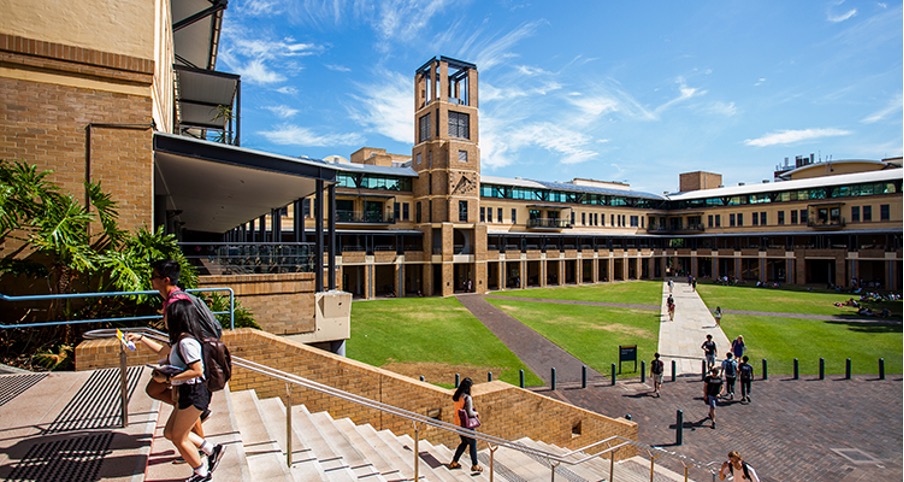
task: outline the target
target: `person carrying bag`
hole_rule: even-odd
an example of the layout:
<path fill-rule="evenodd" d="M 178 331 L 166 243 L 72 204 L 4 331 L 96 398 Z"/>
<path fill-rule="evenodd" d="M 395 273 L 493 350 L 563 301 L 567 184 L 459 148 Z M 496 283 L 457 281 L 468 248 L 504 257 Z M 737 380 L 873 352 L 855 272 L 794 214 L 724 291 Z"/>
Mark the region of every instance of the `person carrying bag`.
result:
<path fill-rule="evenodd" d="M 474 409 L 471 394 L 472 380 L 466 377 L 462 381 L 452 397 L 454 406 L 453 413 L 454 424 L 464 428 L 474 429 L 480 425 L 478 412 Z M 483 468 L 478 463 L 476 439 L 465 435 L 460 435 L 461 442 L 456 449 L 452 462 L 448 464 L 448 469 L 457 469 L 461 467 L 459 460 L 463 454 L 465 449 L 468 448 L 472 464 L 471 472 L 482 472 Z"/>

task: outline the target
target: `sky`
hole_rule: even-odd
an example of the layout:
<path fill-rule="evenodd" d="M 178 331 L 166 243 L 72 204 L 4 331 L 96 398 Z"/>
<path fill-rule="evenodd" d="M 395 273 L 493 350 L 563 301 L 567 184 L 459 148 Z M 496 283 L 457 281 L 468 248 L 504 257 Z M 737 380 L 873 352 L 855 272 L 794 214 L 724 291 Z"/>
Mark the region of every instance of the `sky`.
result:
<path fill-rule="evenodd" d="M 699 170 L 720 173 L 726 186 L 767 180 L 786 157 L 815 154 L 817 160 L 876 159 L 902 156 L 902 44 L 902 2 L 834 0 L 567 1 L 475 0 L 231 0 L 225 14 L 217 69 L 242 75 L 242 146 L 290 156 L 346 157 L 365 145 L 410 156 L 414 140 L 414 73 L 433 57 L 446 56 L 476 64 L 479 75 L 479 141 L 482 175 L 557 181 L 585 178 L 629 183 L 634 190 L 655 193 L 678 191 L 679 173 Z"/>

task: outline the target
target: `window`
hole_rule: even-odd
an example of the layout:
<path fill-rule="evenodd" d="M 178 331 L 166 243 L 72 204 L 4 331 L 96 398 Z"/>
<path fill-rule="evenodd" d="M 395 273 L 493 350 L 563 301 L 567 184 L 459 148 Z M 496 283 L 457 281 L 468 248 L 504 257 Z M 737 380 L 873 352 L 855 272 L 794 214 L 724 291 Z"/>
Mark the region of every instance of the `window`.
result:
<path fill-rule="evenodd" d="M 872 220 L 872 206 L 863 206 L 862 210 L 863 220 L 865 222 L 873 221 Z"/>
<path fill-rule="evenodd" d="M 403 220 L 408 221 L 409 219 L 409 203 L 403 203 L 403 207 L 402 218 Z"/>
<path fill-rule="evenodd" d="M 311 200 L 309 199 L 304 199 L 302 202 L 302 213 L 303 217 L 310 217 L 311 215 Z"/>
<path fill-rule="evenodd" d="M 852 206 L 851 209 L 851 221 L 854 222 L 859 222 L 860 220 L 860 207 L 858 206 Z"/>
<path fill-rule="evenodd" d="M 429 173 L 428 176 L 428 194 L 433 194 L 433 188 L 432 177 L 432 173 Z"/>
<path fill-rule="evenodd" d="M 886 204 L 882 204 L 884 205 L 880 205 L 880 220 L 885 221 L 891 220 L 890 219 L 890 205 Z"/>
<path fill-rule="evenodd" d="M 610 214 L 610 226 L 615 226 L 615 218 L 614 214 Z"/>
<path fill-rule="evenodd" d="M 717 227 L 721 227 L 721 215 L 716 215 L 715 218 L 715 226 Z"/>
<path fill-rule="evenodd" d="M 517 210 L 516 208 L 512 208 L 511 211 L 511 222 L 512 224 L 516 224 L 517 214 Z"/>
<path fill-rule="evenodd" d="M 418 141 L 422 142 L 431 138 L 430 125 L 431 127 L 430 118 L 430 112 L 419 118 Z"/>
<path fill-rule="evenodd" d="M 744 225 L 743 220 L 743 213 L 738 213 L 737 216 L 737 224 L 738 226 L 742 226 Z"/>
<path fill-rule="evenodd" d="M 433 158 L 432 151 L 428 151 L 427 156 L 427 166 L 428 168 L 432 168 L 432 162 Z"/>
<path fill-rule="evenodd" d="M 581 223 L 583 225 L 587 225 L 586 220 L 586 213 L 584 212 L 582 212 Z"/>
<path fill-rule="evenodd" d="M 395 202 L 394 205 L 393 209 L 394 219 L 398 220 L 400 218 L 401 210 L 401 206 L 399 202 Z"/>
<path fill-rule="evenodd" d="M 468 222 L 468 201 L 461 200 L 463 201 L 459 201 L 459 221 L 464 222 Z"/>
<path fill-rule="evenodd" d="M 497 222 L 503 222 L 503 209 L 501 208 L 497 208 Z"/>
<path fill-rule="evenodd" d="M 485 207 L 481 207 L 480 210 L 480 222 L 485 222 L 486 220 L 486 209 Z"/>
<path fill-rule="evenodd" d="M 422 217 L 422 206 L 420 202 L 419 201 L 416 205 L 416 221 L 417 223 L 421 223 Z"/>
<path fill-rule="evenodd" d="M 708 215 L 708 217 L 707 224 L 709 228 L 712 228 L 714 225 L 714 216 L 712 215 Z"/>
<path fill-rule="evenodd" d="M 493 212 L 492 208 L 487 208 L 487 222 L 492 223 L 493 221 Z"/>
<path fill-rule="evenodd" d="M 790 219 L 791 224 L 798 224 L 798 211 L 796 210 L 791 210 L 790 213 L 791 214 Z"/>
<path fill-rule="evenodd" d="M 802 224 L 807 224 L 808 220 L 808 211 L 805 209 L 801 209 L 799 217 L 801 225 Z"/>
<path fill-rule="evenodd" d="M 730 227 L 734 227 L 736 224 L 736 216 L 734 213 L 730 213 L 729 216 L 729 223 Z"/>
<path fill-rule="evenodd" d="M 759 213 L 755 212 L 754 212 L 752 216 L 752 223 L 754 226 L 758 226 L 759 224 Z"/>
<path fill-rule="evenodd" d="M 419 165 L 422 163 L 422 153 L 417 153 L 416 156 L 416 164 Z"/>
<path fill-rule="evenodd" d="M 600 225 L 599 224 L 599 215 L 598 213 L 594 213 L 593 216 L 593 224 L 596 226 Z"/>
<path fill-rule="evenodd" d="M 575 224 L 575 220 L 576 214 L 573 210 L 571 213 L 570 220 L 571 225 L 573 225 Z"/>
<path fill-rule="evenodd" d="M 767 213 L 765 212 L 761 212 L 760 215 L 760 221 L 761 225 L 767 225 Z"/>
<path fill-rule="evenodd" d="M 448 132 L 449 136 L 454 137 L 469 139 L 469 114 L 451 111 L 448 113 L 449 117 L 448 126 L 449 130 Z"/>
<path fill-rule="evenodd" d="M 777 214 L 777 222 L 780 226 L 785 224 L 785 212 L 783 211 L 778 211 Z"/>
<path fill-rule="evenodd" d="M 633 227 L 638 227 L 639 225 L 639 217 L 637 216 L 630 216 L 630 226 Z"/>
<path fill-rule="evenodd" d="M 459 150 L 458 153 L 458 160 L 461 162 L 468 162 L 468 155 L 467 151 L 463 150 Z"/>

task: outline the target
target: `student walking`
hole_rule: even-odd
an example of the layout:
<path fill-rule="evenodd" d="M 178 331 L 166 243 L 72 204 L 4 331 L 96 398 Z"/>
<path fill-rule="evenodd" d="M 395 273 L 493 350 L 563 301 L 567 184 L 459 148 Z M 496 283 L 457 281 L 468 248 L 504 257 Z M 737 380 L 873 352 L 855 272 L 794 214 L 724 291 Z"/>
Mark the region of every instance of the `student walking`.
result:
<path fill-rule="evenodd" d="M 733 357 L 732 353 L 726 353 L 726 359 L 721 363 L 722 375 L 725 379 L 725 393 L 724 395 L 733 400 L 735 384 L 738 371 L 737 361 Z"/>
<path fill-rule="evenodd" d="M 708 370 L 713 368 L 715 365 L 715 358 L 717 350 L 716 343 L 713 341 L 711 333 L 706 335 L 706 341 L 700 346 L 704 351 L 705 358 Z"/>
<path fill-rule="evenodd" d="M 751 387 L 754 376 L 754 369 L 749 363 L 749 357 L 744 355 L 738 369 L 740 378 L 741 394 L 741 403 L 745 402 L 750 403 L 750 396 Z"/>
<path fill-rule="evenodd" d="M 754 469 L 741 458 L 739 452 L 735 451 L 731 451 L 728 455 L 729 460 L 724 462 L 721 467 L 719 473 L 720 480 L 724 480 L 728 477 L 735 482 L 761 482 Z"/>
<path fill-rule="evenodd" d="M 668 284 L 669 293 L 670 295 L 673 293 L 674 283 L 672 279 L 669 279 L 667 284 Z"/>
<path fill-rule="evenodd" d="M 672 295 L 670 294 L 667 299 L 667 307 L 669 319 L 670 321 L 674 321 L 675 309 L 676 308 L 674 299 Z"/>
<path fill-rule="evenodd" d="M 722 311 L 719 305 L 714 312 L 714 316 L 716 323 L 717 326 L 721 326 L 722 312 Z"/>
<path fill-rule="evenodd" d="M 654 358 L 651 362 L 650 374 L 654 385 L 654 393 L 658 399 L 661 397 L 660 391 L 663 379 L 664 365 L 663 361 L 659 360 L 661 356 L 658 352 L 654 354 Z"/>
<path fill-rule="evenodd" d="M 478 412 L 474 409 L 471 394 L 471 388 L 474 382 L 467 377 L 461 381 L 459 386 L 453 394 L 453 417 L 456 425 L 464 427 L 462 420 L 459 417 L 459 410 L 464 410 L 467 414 L 468 418 L 478 418 Z M 456 449 L 452 461 L 448 465 L 448 469 L 457 469 L 461 467 L 458 461 L 463 454 L 465 449 L 469 449 L 469 453 L 472 464 L 471 472 L 482 472 L 482 467 L 478 464 L 477 447 L 476 439 L 464 435 L 460 435 L 461 442 Z"/>
<path fill-rule="evenodd" d="M 711 420 L 712 424 L 711 428 L 716 429 L 715 411 L 720 393 L 721 393 L 723 382 L 719 375 L 719 368 L 712 368 L 709 375 L 704 378 L 704 400 L 709 408 L 708 418 Z"/>
<path fill-rule="evenodd" d="M 739 335 L 736 339 L 732 341 L 731 349 L 732 353 L 737 360 L 739 360 L 745 355 L 746 351 L 746 346 L 742 335 Z"/>

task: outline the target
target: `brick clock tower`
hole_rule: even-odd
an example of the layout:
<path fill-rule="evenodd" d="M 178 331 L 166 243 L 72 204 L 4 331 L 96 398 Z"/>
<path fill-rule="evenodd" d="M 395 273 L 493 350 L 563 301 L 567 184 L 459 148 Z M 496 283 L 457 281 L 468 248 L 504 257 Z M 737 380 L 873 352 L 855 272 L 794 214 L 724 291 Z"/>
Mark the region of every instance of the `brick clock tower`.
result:
<path fill-rule="evenodd" d="M 475 64 L 438 56 L 417 69 L 415 76 L 415 138 L 412 153 L 412 167 L 419 174 L 412 187 L 415 200 L 415 222 L 424 233 L 424 251 L 427 255 L 424 277 L 424 294 L 448 296 L 458 292 L 484 292 L 486 288 L 486 228 L 479 223 L 480 179 L 480 154 L 478 144 L 478 74 Z"/>

